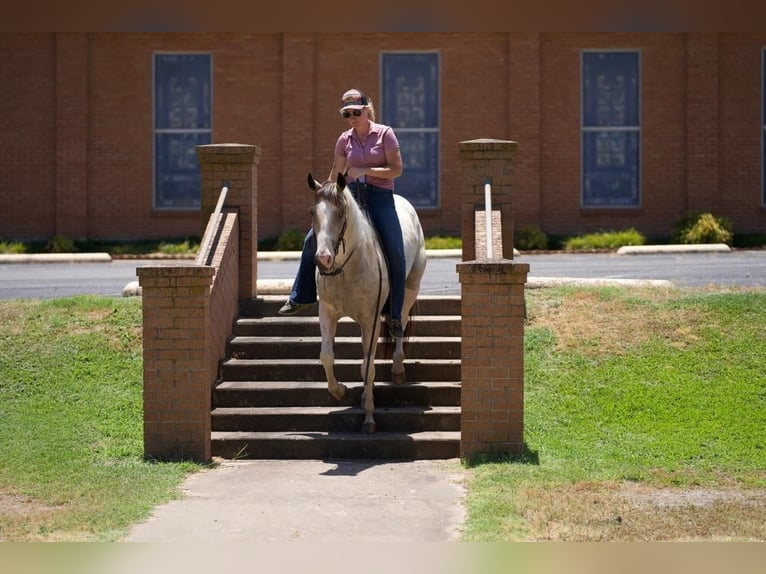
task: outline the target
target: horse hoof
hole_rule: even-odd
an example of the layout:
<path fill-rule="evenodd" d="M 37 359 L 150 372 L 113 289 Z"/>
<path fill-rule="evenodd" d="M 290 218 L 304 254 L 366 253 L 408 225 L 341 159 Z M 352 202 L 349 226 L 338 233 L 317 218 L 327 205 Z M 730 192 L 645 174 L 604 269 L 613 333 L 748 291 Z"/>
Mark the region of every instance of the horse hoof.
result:
<path fill-rule="evenodd" d="M 362 428 L 362 432 L 366 434 L 374 434 L 376 431 L 376 425 L 374 422 L 368 423 L 363 423 Z"/>
<path fill-rule="evenodd" d="M 338 400 L 342 400 L 345 396 L 346 388 L 345 386 L 341 384 L 335 389 L 329 389 L 330 393 L 332 394 L 334 398 Z"/>
<path fill-rule="evenodd" d="M 406 376 L 405 372 L 401 372 L 403 373 L 392 373 L 392 383 L 398 385 L 400 385 L 406 382 Z"/>

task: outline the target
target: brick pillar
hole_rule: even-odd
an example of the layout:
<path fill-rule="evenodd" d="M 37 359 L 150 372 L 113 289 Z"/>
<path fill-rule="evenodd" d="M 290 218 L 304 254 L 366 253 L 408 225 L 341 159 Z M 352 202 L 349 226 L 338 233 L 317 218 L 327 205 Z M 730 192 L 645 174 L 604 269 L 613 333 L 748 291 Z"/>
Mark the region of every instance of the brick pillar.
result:
<path fill-rule="evenodd" d="M 144 425 L 144 452 L 146 457 L 167 460 L 192 459 L 207 462 L 211 457 L 210 439 L 211 433 L 211 399 L 210 382 L 216 378 L 209 355 L 211 347 L 208 325 L 210 320 L 210 291 L 215 269 L 207 266 L 150 266 L 137 268 L 143 299 Z"/>
<path fill-rule="evenodd" d="M 482 258 L 483 252 L 477 249 L 477 221 L 480 225 L 483 218 L 477 218 L 476 212 L 485 210 L 485 181 L 490 178 L 492 211 L 499 211 L 501 232 L 502 254 L 493 252 L 493 258 L 513 259 L 513 209 L 511 197 L 511 181 L 515 156 L 518 145 L 517 142 L 491 139 L 477 139 L 468 141 L 459 142 L 458 146 L 463 168 L 465 190 L 462 203 L 462 260 L 467 261 Z"/>
<path fill-rule="evenodd" d="M 457 265 L 461 286 L 462 337 L 461 374 L 461 458 L 468 459 L 479 453 L 523 453 L 524 407 L 524 323 L 525 310 L 524 293 L 529 265 L 508 260 L 481 262 L 464 262 Z"/>
<path fill-rule="evenodd" d="M 465 186 L 462 217 L 463 262 L 457 265 L 461 286 L 461 458 L 469 459 L 480 453 L 521 453 L 524 448 L 524 333 L 525 305 L 524 294 L 529 264 L 513 263 L 513 215 L 511 191 L 511 179 L 517 146 L 516 142 L 484 139 L 459 142 Z M 480 233 L 484 219 L 476 214 L 485 210 L 485 181 L 491 182 L 492 222 L 494 236 L 498 226 L 501 237 L 494 241 L 492 258 L 488 257 L 486 246 L 487 238 Z M 501 253 L 494 252 L 496 242 L 502 245 Z"/>
<path fill-rule="evenodd" d="M 261 152 L 257 146 L 238 144 L 210 144 L 196 147 L 201 172 L 201 236 L 203 236 L 211 213 L 215 208 L 224 182 L 228 182 L 229 189 L 225 205 L 239 210 L 239 268 L 240 272 L 239 285 L 239 300 L 257 297 L 257 258 L 258 252 L 257 207 L 257 168 Z"/>

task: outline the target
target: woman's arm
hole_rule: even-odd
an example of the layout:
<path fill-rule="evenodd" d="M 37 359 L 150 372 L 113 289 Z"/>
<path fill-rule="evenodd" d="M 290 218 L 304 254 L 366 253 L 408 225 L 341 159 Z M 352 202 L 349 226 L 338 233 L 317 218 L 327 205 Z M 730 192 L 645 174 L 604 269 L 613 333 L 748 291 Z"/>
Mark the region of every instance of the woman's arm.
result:
<path fill-rule="evenodd" d="M 353 167 L 349 168 L 348 174 L 352 179 L 356 179 L 364 175 L 368 175 L 379 178 L 386 179 L 391 179 L 401 176 L 403 169 L 403 164 L 399 146 L 394 148 L 386 149 L 385 153 L 386 159 L 386 166 L 380 167 Z"/>
<path fill-rule="evenodd" d="M 336 155 L 329 175 L 327 181 L 332 182 L 336 182 L 338 173 L 345 173 L 347 166 L 347 158 L 342 155 Z"/>

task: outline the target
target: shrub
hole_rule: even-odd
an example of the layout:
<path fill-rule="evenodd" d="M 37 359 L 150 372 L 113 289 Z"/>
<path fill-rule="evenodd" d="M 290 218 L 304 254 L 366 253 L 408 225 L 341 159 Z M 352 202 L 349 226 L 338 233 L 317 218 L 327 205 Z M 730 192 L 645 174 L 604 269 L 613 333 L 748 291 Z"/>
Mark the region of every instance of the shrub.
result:
<path fill-rule="evenodd" d="M 160 253 L 172 255 L 187 254 L 195 254 L 199 249 L 199 245 L 195 242 L 190 242 L 188 239 L 180 243 L 161 242 L 157 249 Z"/>
<path fill-rule="evenodd" d="M 0 241 L 0 254 L 22 254 L 26 252 L 26 248 L 23 243 L 8 241 Z"/>
<path fill-rule="evenodd" d="M 437 236 L 425 237 L 425 243 L 426 249 L 432 249 L 436 250 L 441 249 L 458 249 L 462 248 L 462 238 L 453 236 Z"/>
<path fill-rule="evenodd" d="M 643 245 L 647 242 L 643 235 L 633 228 L 630 228 L 625 230 L 600 232 L 573 237 L 566 240 L 564 244 L 564 249 L 569 250 L 615 249 L 627 245 Z"/>
<path fill-rule="evenodd" d="M 544 250 L 548 248 L 548 236 L 536 226 L 525 226 L 515 232 L 514 237 L 514 243 L 516 248 L 520 250 Z"/>
<path fill-rule="evenodd" d="M 46 251 L 53 253 L 70 253 L 76 251 L 73 240 L 59 235 L 58 235 L 51 238 L 46 245 Z"/>
<path fill-rule="evenodd" d="M 733 235 L 729 221 L 725 217 L 715 216 L 710 213 L 702 213 L 688 215 L 680 218 L 677 224 L 677 229 L 676 240 L 680 243 L 687 244 L 710 243 L 724 243 L 731 246 L 733 239 Z"/>
<path fill-rule="evenodd" d="M 305 232 L 302 232 L 296 229 L 292 229 L 284 232 L 279 236 L 274 247 L 278 251 L 298 251 L 302 250 L 305 237 Z"/>

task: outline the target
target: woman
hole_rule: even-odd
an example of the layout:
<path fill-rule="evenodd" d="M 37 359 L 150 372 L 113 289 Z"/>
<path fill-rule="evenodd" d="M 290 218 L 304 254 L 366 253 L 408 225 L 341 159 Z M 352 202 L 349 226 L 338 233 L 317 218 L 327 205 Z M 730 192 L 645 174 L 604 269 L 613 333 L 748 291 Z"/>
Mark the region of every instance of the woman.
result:
<path fill-rule="evenodd" d="M 404 298 L 405 270 L 405 256 L 401 229 L 395 209 L 393 194 L 395 178 L 401 175 L 403 167 L 398 139 L 390 126 L 375 122 L 375 112 L 371 101 L 361 90 L 349 89 L 341 98 L 340 114 L 348 121 L 350 128 L 340 134 L 336 142 L 333 165 L 327 181 L 335 181 L 338 173 L 344 173 L 349 181 L 348 186 L 356 200 L 367 213 L 380 236 L 383 249 L 387 257 L 391 289 L 387 305 L 389 317 L 389 330 L 392 337 L 402 337 L 401 311 Z M 282 315 L 290 315 L 305 307 L 316 303 L 317 295 L 314 258 L 316 251 L 316 243 L 311 229 L 305 239 L 300 264 L 289 299 L 278 312 Z"/>

